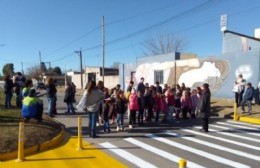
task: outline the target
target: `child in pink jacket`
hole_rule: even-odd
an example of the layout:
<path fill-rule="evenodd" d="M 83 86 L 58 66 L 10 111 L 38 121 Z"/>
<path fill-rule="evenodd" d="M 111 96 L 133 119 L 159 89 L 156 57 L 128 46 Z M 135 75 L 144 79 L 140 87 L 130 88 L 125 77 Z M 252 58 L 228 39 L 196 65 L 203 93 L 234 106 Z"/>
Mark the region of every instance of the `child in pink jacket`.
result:
<path fill-rule="evenodd" d="M 185 92 L 184 90 L 181 98 L 181 108 L 183 116 L 183 119 L 187 119 L 187 111 L 188 113 L 191 108 L 191 103 L 190 98 L 186 89 Z"/>
<path fill-rule="evenodd" d="M 136 90 L 133 89 L 129 98 L 129 108 L 130 112 L 129 127 L 130 129 L 133 128 L 133 124 L 136 124 L 136 111 L 140 110 L 139 109 L 138 98 L 136 91 Z"/>

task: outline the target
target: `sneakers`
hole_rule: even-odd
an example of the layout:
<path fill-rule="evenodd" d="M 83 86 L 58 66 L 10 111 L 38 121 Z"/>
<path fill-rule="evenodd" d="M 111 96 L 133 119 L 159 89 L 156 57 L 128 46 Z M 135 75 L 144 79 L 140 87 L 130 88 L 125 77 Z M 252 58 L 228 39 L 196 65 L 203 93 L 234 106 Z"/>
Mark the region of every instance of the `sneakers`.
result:
<path fill-rule="evenodd" d="M 118 133 L 120 130 L 119 126 L 118 125 L 116 130 L 117 130 Z"/>
<path fill-rule="evenodd" d="M 129 125 L 129 128 L 132 129 L 134 127 L 131 125 Z"/>

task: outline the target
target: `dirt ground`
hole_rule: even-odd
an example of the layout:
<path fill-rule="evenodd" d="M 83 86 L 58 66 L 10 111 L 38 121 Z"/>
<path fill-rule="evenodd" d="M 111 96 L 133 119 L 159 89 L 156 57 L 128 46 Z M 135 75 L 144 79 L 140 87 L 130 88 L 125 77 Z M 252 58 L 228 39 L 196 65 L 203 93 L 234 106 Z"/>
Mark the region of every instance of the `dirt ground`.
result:
<path fill-rule="evenodd" d="M 43 117 L 43 121 L 41 123 L 37 123 L 33 120 L 29 120 L 31 121 L 25 123 L 25 129 L 24 127 L 25 133 L 24 131 L 25 148 L 28 148 L 42 143 L 52 139 L 58 135 L 61 132 L 62 128 L 60 124 L 56 123 L 45 117 Z M 10 152 L 15 151 L 18 149 L 18 138 L 19 122 L 13 122 L 0 120 L 0 127 L 1 131 L 0 138 L 0 153 L 6 153 Z"/>

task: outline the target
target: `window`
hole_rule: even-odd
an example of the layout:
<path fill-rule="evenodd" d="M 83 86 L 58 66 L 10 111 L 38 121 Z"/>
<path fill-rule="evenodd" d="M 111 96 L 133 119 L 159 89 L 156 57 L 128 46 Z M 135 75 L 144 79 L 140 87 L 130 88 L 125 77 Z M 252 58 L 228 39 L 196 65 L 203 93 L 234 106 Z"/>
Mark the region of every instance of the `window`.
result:
<path fill-rule="evenodd" d="M 156 70 L 158 71 L 154 71 L 154 82 L 155 84 L 157 80 L 160 84 L 163 84 L 163 70 Z"/>

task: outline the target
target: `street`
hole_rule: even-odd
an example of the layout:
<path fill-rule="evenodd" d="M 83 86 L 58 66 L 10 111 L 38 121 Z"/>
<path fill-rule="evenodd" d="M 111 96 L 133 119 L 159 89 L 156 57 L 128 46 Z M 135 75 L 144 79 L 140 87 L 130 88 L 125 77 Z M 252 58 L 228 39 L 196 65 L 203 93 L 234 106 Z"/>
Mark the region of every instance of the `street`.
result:
<path fill-rule="evenodd" d="M 172 126 L 160 124 L 150 124 L 143 127 L 137 127 L 131 130 L 127 130 L 124 132 L 117 132 L 115 124 L 111 125 L 112 132 L 108 134 L 103 133 L 102 126 L 98 127 L 98 132 L 99 138 L 92 139 L 86 135 L 87 125 L 87 121 L 86 114 L 74 115 L 64 115 L 65 109 L 65 103 L 63 103 L 63 95 L 58 95 L 57 107 L 59 115 L 57 115 L 54 119 L 66 125 L 67 130 L 73 135 L 77 135 L 77 120 L 78 116 L 82 116 L 83 126 L 83 139 L 97 148 L 104 151 L 129 167 L 178 167 L 178 163 L 181 158 L 186 159 L 188 167 L 212 167 L 210 168 L 227 167 L 259 167 L 260 161 L 260 149 L 259 145 L 260 141 L 260 126 L 256 125 L 246 124 L 220 118 L 215 116 L 210 119 L 209 133 L 205 133 L 198 131 L 201 128 L 199 119 L 178 120 Z M 46 99 L 44 96 L 45 106 L 45 112 L 47 106 Z M 126 118 L 125 122 L 126 126 L 128 121 Z M 76 98 L 79 100 L 80 96 Z"/>

